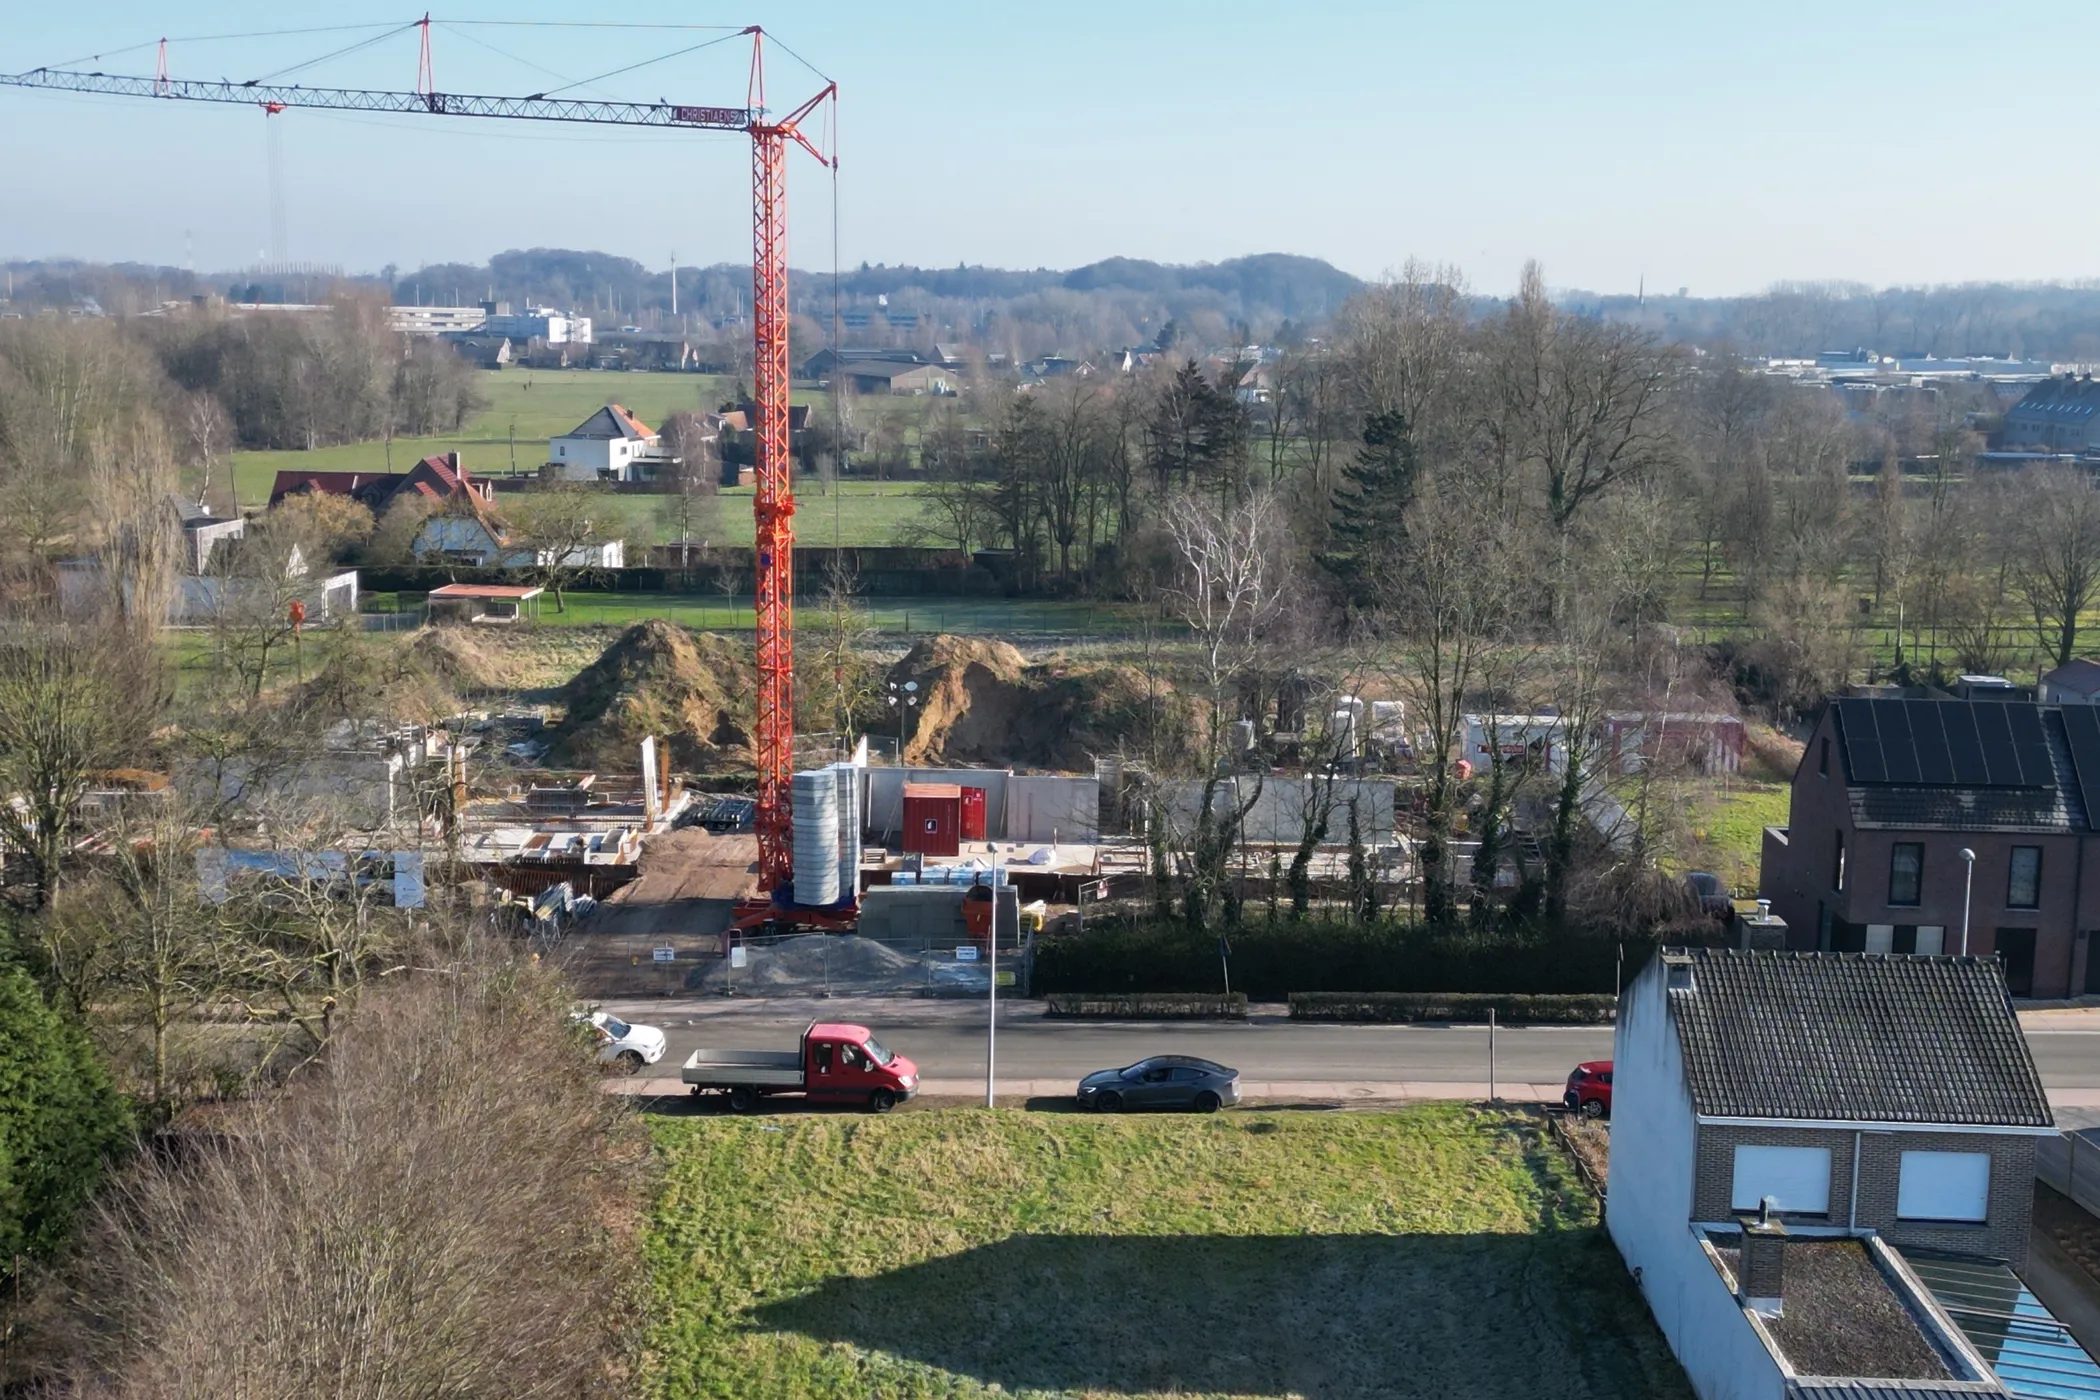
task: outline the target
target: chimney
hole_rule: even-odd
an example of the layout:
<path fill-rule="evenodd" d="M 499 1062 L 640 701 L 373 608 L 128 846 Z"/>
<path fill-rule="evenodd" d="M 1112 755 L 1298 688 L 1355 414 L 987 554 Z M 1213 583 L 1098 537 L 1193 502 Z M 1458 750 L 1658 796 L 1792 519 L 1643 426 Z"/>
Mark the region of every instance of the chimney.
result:
<path fill-rule="evenodd" d="M 1744 1307 L 1766 1318 L 1783 1316 L 1786 1227 L 1776 1216 L 1774 1197 L 1765 1196 L 1755 1216 L 1742 1216 L 1737 1219 L 1742 1233 L 1738 1299 Z"/>

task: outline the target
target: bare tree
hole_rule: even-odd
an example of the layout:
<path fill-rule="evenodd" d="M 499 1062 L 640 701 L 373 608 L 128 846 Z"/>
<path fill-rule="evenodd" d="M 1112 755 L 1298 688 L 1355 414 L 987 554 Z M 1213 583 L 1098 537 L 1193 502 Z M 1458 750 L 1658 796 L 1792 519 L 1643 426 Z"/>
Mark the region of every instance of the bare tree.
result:
<path fill-rule="evenodd" d="M 1663 412 L 1678 375 L 1677 354 L 1634 327 L 1570 315 L 1554 305 L 1547 295 L 1540 267 L 1528 263 L 1519 291 L 1500 320 L 1487 327 L 1482 345 L 1486 376 L 1484 426 L 1494 460 L 1507 472 L 1531 468 L 1541 477 L 1548 524 L 1564 533 L 1585 505 L 1619 483 L 1634 479 L 1670 458 L 1674 448 Z M 1504 492 L 1517 483 L 1505 477 Z"/>
<path fill-rule="evenodd" d="M 2032 615 L 2038 640 L 2059 666 L 2068 663 L 2077 653 L 2081 617 L 2100 590 L 2100 493 L 2083 467 L 2034 467 L 2007 496 L 2011 516 L 2020 520 L 2029 539 L 2013 570 L 2016 586 Z"/>
<path fill-rule="evenodd" d="M 1183 909 L 1191 926 L 1202 930 L 1222 910 L 1228 926 L 1238 923 L 1238 896 L 1226 869 L 1246 815 L 1259 798 L 1261 784 L 1257 775 L 1249 792 L 1227 798 L 1227 740 L 1241 679 L 1256 663 L 1265 641 L 1284 616 L 1288 581 L 1285 551 L 1281 547 L 1281 514 L 1272 496 L 1257 491 L 1235 506 L 1222 508 L 1189 496 L 1175 499 L 1165 511 L 1164 528 L 1172 543 L 1177 570 L 1163 597 L 1169 611 L 1190 630 L 1196 645 L 1198 676 L 1206 702 L 1201 754 L 1203 778 L 1192 838 Z"/>
<path fill-rule="evenodd" d="M 579 568 L 578 559 L 589 547 L 608 538 L 612 517 L 605 495 L 583 483 L 558 483 L 521 497 L 509 511 L 512 544 L 523 553 L 522 565 L 527 574 L 554 593 L 557 611 L 565 611 L 563 584 Z"/>
<path fill-rule="evenodd" d="M 1425 736 L 1424 833 L 1419 856 L 1425 915 L 1433 923 L 1449 923 L 1454 911 L 1449 860 L 1457 777 L 1454 768 L 1469 695 L 1479 683 L 1487 652 L 1503 637 L 1520 570 L 1509 532 L 1481 511 L 1462 479 L 1448 475 L 1430 479 L 1416 500 L 1409 534 L 1419 542 L 1407 557 L 1379 623 L 1389 640 L 1396 685 L 1413 703 Z"/>
<path fill-rule="evenodd" d="M 169 694 L 160 655 L 125 628 L 16 618 L 0 626 L 0 787 L 10 798 L 0 804 L 0 842 L 10 863 L 21 860 L 21 880 L 32 906 L 50 903 L 60 887 L 72 852 L 87 830 L 81 806 L 98 773 L 123 766 L 142 750 Z"/>

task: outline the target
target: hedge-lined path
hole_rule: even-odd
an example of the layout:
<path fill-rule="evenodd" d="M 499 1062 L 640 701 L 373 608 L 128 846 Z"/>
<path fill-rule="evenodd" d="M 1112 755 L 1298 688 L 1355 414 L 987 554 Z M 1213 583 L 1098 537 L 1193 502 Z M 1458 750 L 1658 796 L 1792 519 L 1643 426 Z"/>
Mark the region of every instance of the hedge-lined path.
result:
<path fill-rule="evenodd" d="M 1238 1068 L 1248 1097 L 1291 1099 L 1476 1099 L 1486 1097 L 1488 1074 L 1486 1026 L 1294 1024 L 1276 1007 L 1257 1005 L 1244 1023 L 1050 1021 L 1038 1001 L 1002 998 L 998 1042 L 1001 1095 L 1015 1098 L 1069 1095 L 1080 1074 L 1162 1053 L 1194 1054 Z M 986 1012 L 982 999 L 639 999 L 606 1003 L 617 1014 L 664 1029 L 668 1044 L 664 1061 L 621 1086 L 642 1089 L 658 1080 L 669 1081 L 652 1092 L 676 1091 L 677 1066 L 699 1045 L 789 1049 L 807 1022 L 818 1019 L 868 1024 L 885 1044 L 917 1061 L 933 1093 L 982 1096 Z M 1496 1038 L 1496 1074 L 1505 1100 L 1557 1099 L 1568 1070 L 1578 1062 L 1612 1056 L 1611 1027 L 1502 1027 Z M 2028 1013 L 2028 1037 L 2045 1084 L 2058 1107 L 2100 1107 L 2100 1014 Z"/>

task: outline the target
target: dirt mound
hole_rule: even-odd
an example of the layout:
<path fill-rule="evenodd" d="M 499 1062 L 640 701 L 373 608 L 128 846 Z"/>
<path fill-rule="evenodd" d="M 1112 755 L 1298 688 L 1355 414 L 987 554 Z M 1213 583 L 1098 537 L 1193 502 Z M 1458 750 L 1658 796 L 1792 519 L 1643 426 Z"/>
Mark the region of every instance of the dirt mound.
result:
<path fill-rule="evenodd" d="M 467 697 L 505 689 L 513 683 L 502 656 L 466 629 L 455 627 L 424 627 L 412 635 L 405 650 L 431 676 L 460 696 Z"/>
<path fill-rule="evenodd" d="M 1087 666 L 1060 659 L 1031 664 L 1008 643 L 937 635 L 916 645 L 888 674 L 891 682 L 917 681 L 922 699 L 913 719 L 907 757 L 910 762 L 1012 764 L 1057 769 L 1086 769 L 1096 755 L 1185 744 L 1190 728 L 1190 706 L 1164 682 L 1153 683 L 1133 666 Z"/>
<path fill-rule="evenodd" d="M 628 770 L 637 766 L 640 741 L 653 733 L 667 744 L 673 766 L 696 773 L 749 766 L 748 705 L 753 689 L 750 665 L 744 650 L 719 637 L 654 619 L 630 627 L 563 688 L 558 696 L 567 708 L 548 761 L 559 766 Z"/>

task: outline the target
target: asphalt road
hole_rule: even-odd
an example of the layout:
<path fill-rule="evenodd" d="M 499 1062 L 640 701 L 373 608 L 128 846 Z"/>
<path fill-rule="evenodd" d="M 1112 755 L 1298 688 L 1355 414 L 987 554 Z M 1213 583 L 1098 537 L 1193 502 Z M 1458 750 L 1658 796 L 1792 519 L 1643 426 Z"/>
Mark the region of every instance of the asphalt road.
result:
<path fill-rule="evenodd" d="M 1246 1023 L 1106 1023 L 1045 1020 L 1037 1002 L 1015 1002 L 999 1022 L 998 1047 L 1000 1079 L 1065 1079 L 1161 1053 L 1193 1054 L 1238 1068 L 1244 1079 L 1317 1082 L 1406 1081 L 1461 1083 L 1488 1079 L 1488 1032 L 1485 1026 L 1378 1026 L 1293 1023 L 1281 1015 L 1255 1015 Z M 672 1074 L 697 1046 L 789 1049 L 812 1018 L 867 1024 L 885 1044 L 915 1060 L 927 1079 L 966 1079 L 984 1074 L 985 1005 L 915 999 L 739 1002 L 645 999 L 606 1003 L 608 1010 L 665 1030 L 668 1046 L 664 1061 L 650 1074 Z M 1558 1083 L 1577 1062 L 1611 1057 L 1610 1027 L 1501 1028 L 1496 1035 L 1496 1072 L 1501 1080 Z M 2047 1088 L 2100 1090 L 2100 1025 L 2076 1029 L 2029 1028 L 2028 1039 Z"/>

